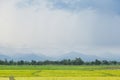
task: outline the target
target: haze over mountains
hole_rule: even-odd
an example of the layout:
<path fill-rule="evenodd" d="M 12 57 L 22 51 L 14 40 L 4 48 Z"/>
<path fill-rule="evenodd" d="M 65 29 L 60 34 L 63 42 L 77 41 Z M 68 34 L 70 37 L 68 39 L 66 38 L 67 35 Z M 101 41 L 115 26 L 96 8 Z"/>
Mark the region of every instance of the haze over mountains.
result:
<path fill-rule="evenodd" d="M 95 59 L 104 60 L 113 60 L 120 61 L 120 56 L 118 55 L 114 55 L 112 54 L 99 56 L 93 55 L 85 55 L 85 54 L 73 51 L 74 52 L 70 52 L 60 56 L 55 57 L 51 57 L 41 54 L 38 55 L 34 53 L 22 53 L 21 55 L 21 53 L 13 55 L 12 56 L 8 55 L 0 54 L 0 59 L 3 60 L 5 59 L 10 60 L 18 61 L 19 60 L 29 61 L 33 60 L 40 61 L 51 60 L 55 61 L 56 60 L 71 59 L 79 58 L 79 57 L 83 59 L 85 61 L 94 61 Z"/>

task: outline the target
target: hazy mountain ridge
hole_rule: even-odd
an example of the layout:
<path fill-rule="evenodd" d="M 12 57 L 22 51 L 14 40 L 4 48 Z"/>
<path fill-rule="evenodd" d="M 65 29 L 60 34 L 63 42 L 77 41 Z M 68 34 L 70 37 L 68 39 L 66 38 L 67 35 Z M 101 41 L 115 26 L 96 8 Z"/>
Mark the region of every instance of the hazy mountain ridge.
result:
<path fill-rule="evenodd" d="M 8 59 L 9 60 L 12 58 L 8 56 L 3 54 L 0 54 L 0 60 Z"/>
<path fill-rule="evenodd" d="M 38 60 L 42 61 L 48 59 L 46 58 L 49 58 L 44 55 L 40 54 L 39 56 L 33 53 L 29 53 L 25 54 L 18 54 L 13 57 L 12 56 L 13 60 L 19 61 L 17 60 L 23 60 L 28 61 L 35 60 L 40 61 Z"/>
<path fill-rule="evenodd" d="M 98 56 L 100 57 L 93 55 L 88 55 L 77 52 L 73 52 L 75 51 L 71 52 L 70 52 L 60 56 L 56 57 L 49 57 L 42 54 L 36 55 L 38 54 L 32 53 L 26 53 L 22 54 L 24 53 L 19 53 L 12 56 L 1 54 L 0 53 L 0 58 L 1 60 L 8 59 L 6 60 L 11 60 L 11 59 L 16 61 L 21 60 L 29 61 L 34 60 L 38 61 L 53 60 L 53 61 L 56 60 L 70 59 L 74 59 L 79 57 L 83 59 L 85 61 L 94 61 L 95 59 L 104 60 L 113 60 L 120 61 L 120 56 L 118 55 L 113 55 L 113 54 Z"/>
<path fill-rule="evenodd" d="M 87 55 L 77 52 L 70 52 L 68 53 L 63 55 L 59 57 L 60 60 L 65 59 L 72 59 L 79 58 L 79 57 L 83 59 L 85 61 L 94 61 L 96 59 L 100 59 L 101 60 L 103 58 L 99 57 L 98 57 L 94 55 Z"/>

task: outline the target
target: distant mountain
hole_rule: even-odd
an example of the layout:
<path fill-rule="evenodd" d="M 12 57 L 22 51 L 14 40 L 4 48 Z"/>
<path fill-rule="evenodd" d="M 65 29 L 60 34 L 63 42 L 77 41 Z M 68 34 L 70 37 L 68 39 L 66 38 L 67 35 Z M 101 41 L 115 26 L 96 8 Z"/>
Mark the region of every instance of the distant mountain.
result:
<path fill-rule="evenodd" d="M 0 55 L 0 60 L 5 60 L 5 59 L 9 60 L 12 59 L 8 56 L 1 54 Z"/>
<path fill-rule="evenodd" d="M 68 59 L 72 59 L 79 58 L 79 56 L 82 60 L 87 61 L 94 61 L 95 59 L 102 60 L 107 60 L 111 61 L 115 60 L 116 61 L 120 61 L 120 55 L 110 53 L 106 53 L 105 55 L 105 53 L 102 55 L 97 56 L 93 55 L 87 55 L 77 52 L 70 52 L 68 53 L 63 55 L 58 58 L 58 60 Z"/>
<path fill-rule="evenodd" d="M 103 58 L 99 57 L 98 57 L 94 55 L 87 55 L 77 52 L 70 52 L 68 53 L 63 55 L 58 58 L 59 60 L 68 59 L 72 59 L 79 58 L 79 56 L 82 60 L 87 61 L 94 61 L 96 59 L 100 59 L 101 60 Z"/>
<path fill-rule="evenodd" d="M 106 60 L 110 60 L 111 62 L 111 60 L 120 61 L 120 55 L 116 54 L 109 53 L 106 53 L 102 54 L 99 56 Z"/>
<path fill-rule="evenodd" d="M 37 55 L 33 53 L 29 53 L 25 54 L 18 54 L 10 57 L 14 60 L 18 60 L 16 61 L 21 60 L 29 61 L 34 60 L 39 61 L 43 61 L 48 59 L 48 57 L 46 57 L 46 56 L 41 54 Z"/>
<path fill-rule="evenodd" d="M 51 60 L 55 61 L 53 60 L 57 60 L 55 58 L 46 56 L 42 54 L 36 55 L 38 54 L 32 53 L 15 53 L 17 54 L 7 56 L 7 55 L 0 54 L 0 60 L 5 60 L 5 59 L 9 60 L 20 61 L 20 60 L 29 61 L 33 60 L 40 61 Z"/>
<path fill-rule="evenodd" d="M 104 60 L 113 60 L 120 61 L 120 55 L 110 54 L 112 53 L 107 53 L 102 55 L 102 53 L 100 56 L 90 55 L 86 55 L 78 52 L 72 51 L 74 52 L 70 52 L 60 56 L 56 57 L 49 57 L 42 54 L 36 55 L 38 54 L 32 53 L 16 53 L 15 55 L 11 56 L 6 55 L 2 54 L 0 54 L 0 60 L 5 60 L 3 59 L 12 60 L 18 61 L 21 60 L 29 61 L 34 60 L 39 61 L 50 60 L 55 61 L 56 60 L 71 59 L 79 58 L 79 56 L 82 60 L 87 61 L 94 61 L 95 59 Z"/>

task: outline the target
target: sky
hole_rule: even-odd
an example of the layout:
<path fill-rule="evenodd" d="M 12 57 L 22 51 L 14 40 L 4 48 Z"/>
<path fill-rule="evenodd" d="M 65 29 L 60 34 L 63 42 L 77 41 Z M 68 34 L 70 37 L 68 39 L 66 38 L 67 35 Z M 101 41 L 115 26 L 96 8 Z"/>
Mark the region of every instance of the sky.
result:
<path fill-rule="evenodd" d="M 29 53 L 31 52 L 40 54 L 41 53 L 50 56 L 62 55 L 68 52 L 75 51 L 86 54 L 92 54 L 96 55 L 112 53 L 115 54 L 120 54 L 120 9 L 119 0 L 0 0 L 0 52 L 3 53 L 9 54 L 9 52 L 21 52 Z"/>

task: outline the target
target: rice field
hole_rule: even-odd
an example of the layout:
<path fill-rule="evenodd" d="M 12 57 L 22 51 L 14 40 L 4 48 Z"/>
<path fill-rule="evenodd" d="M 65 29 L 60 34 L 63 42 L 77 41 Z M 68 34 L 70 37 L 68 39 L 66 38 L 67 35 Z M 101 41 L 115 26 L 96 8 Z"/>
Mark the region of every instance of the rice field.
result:
<path fill-rule="evenodd" d="M 14 76 L 15 78 L 15 80 L 120 80 L 120 66 L 118 65 L 112 66 L 114 65 L 104 66 L 65 66 L 53 65 L 37 66 L 29 66 L 23 65 L 25 66 L 0 66 L 0 80 L 9 80 L 9 76 Z"/>
<path fill-rule="evenodd" d="M 68 78 L 64 77 L 16 77 L 15 80 L 120 80 L 120 78 L 118 77 L 106 77 L 108 78 L 104 77 L 66 77 Z M 9 78 L 0 78 L 0 80 L 9 80 Z"/>
<path fill-rule="evenodd" d="M 19 77 L 113 77 L 111 76 L 116 77 L 120 77 L 120 70 L 97 70 L 89 71 L 85 71 L 81 70 L 83 71 L 79 70 L 0 70 L 0 77 L 8 77 L 14 75 L 12 76 Z"/>

